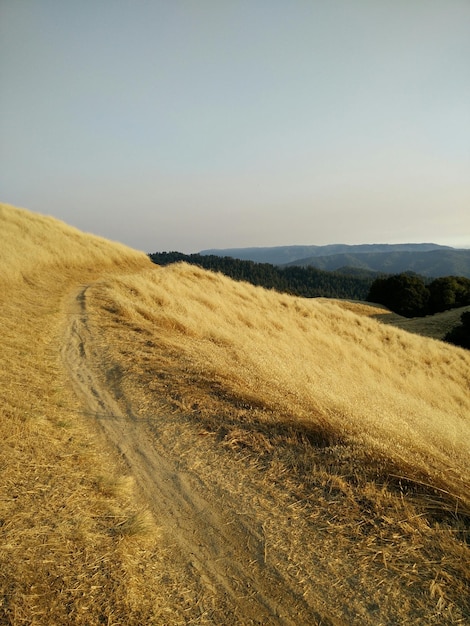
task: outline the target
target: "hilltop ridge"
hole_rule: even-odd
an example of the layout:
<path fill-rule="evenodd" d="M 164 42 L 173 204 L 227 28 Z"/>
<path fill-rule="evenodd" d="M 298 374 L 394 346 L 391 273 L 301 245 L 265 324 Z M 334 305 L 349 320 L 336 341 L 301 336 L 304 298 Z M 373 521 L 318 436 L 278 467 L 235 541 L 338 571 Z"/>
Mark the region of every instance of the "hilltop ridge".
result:
<path fill-rule="evenodd" d="M 458 275 L 470 277 L 470 250 L 454 248 L 431 243 L 410 243 L 408 244 L 369 244 L 357 245 L 335 244 L 320 246 L 286 246 L 255 248 L 242 248 L 203 250 L 199 254 L 206 255 L 226 256 L 283 266 L 309 266 L 328 271 L 341 271 L 345 268 L 354 268 L 373 272 L 396 273 L 411 271 L 429 277 L 437 277 L 451 275 Z"/>

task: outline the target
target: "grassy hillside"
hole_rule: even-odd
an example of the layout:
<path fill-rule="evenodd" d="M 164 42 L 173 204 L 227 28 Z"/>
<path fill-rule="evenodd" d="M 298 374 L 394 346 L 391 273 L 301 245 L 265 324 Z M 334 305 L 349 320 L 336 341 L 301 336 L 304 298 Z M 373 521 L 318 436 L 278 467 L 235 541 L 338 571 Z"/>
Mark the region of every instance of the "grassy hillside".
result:
<path fill-rule="evenodd" d="M 323 440 L 336 439 L 350 441 L 366 450 L 371 457 L 394 463 L 401 469 L 406 456 L 418 480 L 449 480 L 443 487 L 466 508 L 470 503 L 466 487 L 470 478 L 467 465 L 470 448 L 466 435 L 470 433 L 470 398 L 466 387 L 470 355 L 463 351 L 379 324 L 369 318 L 362 318 L 325 301 L 303 300 L 277 294 L 244 284 L 240 286 L 220 275 L 213 275 L 194 267 L 182 264 L 159 272 L 117 281 L 111 287 L 97 286 L 102 324 L 110 308 L 120 321 L 127 318 L 136 324 L 137 332 L 158 334 L 186 364 L 192 376 L 201 371 L 201 377 L 223 387 L 227 394 L 248 405 L 262 406 L 284 421 L 300 424 Z"/>
<path fill-rule="evenodd" d="M 447 333 L 460 323 L 460 318 L 463 312 L 470 310 L 470 306 L 467 306 L 424 317 L 406 318 L 391 312 L 377 315 L 377 319 L 387 324 L 390 324 L 410 332 L 437 339 L 443 339 Z"/>
<path fill-rule="evenodd" d="M 142 254 L 77 231 L 58 222 L 2 205 L 0 215 L 3 342 L 0 346 L 2 410 L 0 428 L 2 475 L 0 505 L 0 622 L 8 624 L 223 624 L 464 624 L 470 620 L 469 522 L 470 516 L 470 353 L 381 323 L 370 317 L 372 307 L 351 304 L 350 311 L 329 300 L 308 300 L 279 294 L 181 263 L 158 269 Z M 98 400 L 96 410 L 87 409 L 70 375 L 85 384 L 82 368 L 95 375 L 89 394 Z M 66 370 L 63 352 L 72 321 L 77 357 Z M 161 469 L 165 484 L 155 498 L 150 478 Z M 155 451 L 159 453 L 149 477 L 139 471 Z M 172 494 L 181 494 L 181 514 L 173 514 Z M 113 397 L 113 414 L 103 396 L 105 387 Z M 231 545 L 229 560 L 223 545 Z"/>
<path fill-rule="evenodd" d="M 330 548 L 331 571 L 322 577 L 307 564 L 320 557 L 318 548 L 295 546 L 310 581 L 330 595 L 332 606 L 322 615 L 348 619 L 344 604 L 353 603 L 354 582 L 376 599 L 370 605 L 382 607 L 384 623 L 438 623 L 444 619 L 456 624 L 467 613 L 468 577 L 467 557 L 470 411 L 468 384 L 470 357 L 465 351 L 407 333 L 341 309 L 335 303 L 302 300 L 235 283 L 224 277 L 182 264 L 129 279 L 95 285 L 88 296 L 95 323 L 106 338 L 106 353 L 126 374 L 122 381 L 124 393 L 135 397 L 136 411 L 151 418 L 155 395 L 166 397 L 172 410 L 182 412 L 202 425 L 206 434 L 244 459 L 253 458 L 264 473 L 266 490 L 270 481 L 282 484 L 303 507 L 301 515 L 323 528 L 329 528 L 336 544 Z M 353 555 L 353 566 L 362 571 L 360 581 L 343 575 L 348 568 L 346 554 Z M 373 586 L 377 580 L 386 580 L 387 598 Z M 337 596 L 327 588 L 335 576 Z M 435 584 L 444 586 L 438 600 Z M 396 606 L 399 597 L 404 608 L 402 614 Z M 139 364 L 134 361 L 136 350 L 142 356 Z"/>
<path fill-rule="evenodd" d="M 2 332 L 0 357 L 0 624 L 80 624 L 121 623 L 122 616 L 139 614 L 132 600 L 136 567 L 142 551 L 152 545 L 152 535 L 134 540 L 120 532 L 121 523 L 134 517 L 143 507 L 126 468 L 83 412 L 62 366 L 63 303 L 68 291 L 78 283 L 93 280 L 110 272 L 134 271 L 149 264 L 145 255 L 101 239 L 84 234 L 57 221 L 5 205 L 0 205 L 0 325 Z"/>

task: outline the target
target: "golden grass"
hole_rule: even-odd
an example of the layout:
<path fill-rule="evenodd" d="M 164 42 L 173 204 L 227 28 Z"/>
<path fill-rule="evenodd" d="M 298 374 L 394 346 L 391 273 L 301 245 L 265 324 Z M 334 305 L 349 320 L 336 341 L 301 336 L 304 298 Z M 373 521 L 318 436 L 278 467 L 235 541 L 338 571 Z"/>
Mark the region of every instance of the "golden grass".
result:
<path fill-rule="evenodd" d="M 390 315 L 391 311 L 381 305 L 371 303 L 363 301 L 344 300 L 324 298 L 316 298 L 317 302 L 324 302 L 337 305 L 341 308 L 366 317 L 376 317 L 379 315 Z"/>
<path fill-rule="evenodd" d="M 348 310 L 363 316 L 372 317 L 383 323 L 391 325 L 411 333 L 417 334 L 426 337 L 443 340 L 446 334 L 456 326 L 460 324 L 460 318 L 463 312 L 470 311 L 470 306 L 462 307 L 422 317 L 407 318 L 397 314 L 386 308 L 381 305 L 371 303 L 354 301 L 317 298 L 318 301 L 324 301 L 336 304 L 343 309 Z"/>
<path fill-rule="evenodd" d="M 470 311 L 470 306 L 466 306 L 423 317 L 410 318 L 406 318 L 392 312 L 384 313 L 379 313 L 375 318 L 384 323 L 393 325 L 406 331 L 424 336 L 442 340 L 448 332 L 449 332 L 456 326 L 460 324 L 460 318 L 463 312 Z"/>
<path fill-rule="evenodd" d="M 306 564 L 313 558 L 321 561 L 327 544 L 331 580 L 312 569 L 306 594 L 314 587 L 332 591 L 333 580 L 338 599 L 325 609 L 324 615 L 346 619 L 348 602 L 353 603 L 361 590 L 371 597 L 370 605 L 389 612 L 390 623 L 461 624 L 470 616 L 470 582 L 468 537 L 470 465 L 470 354 L 466 351 L 381 324 L 369 316 L 345 310 L 333 302 L 301 299 L 271 292 L 187 265 L 179 264 L 109 281 L 98 281 L 88 292 L 88 303 L 96 329 L 100 328 L 103 354 L 122 368 L 124 393 L 134 398 L 136 412 L 151 419 L 164 398 L 172 409 L 201 424 L 207 434 L 214 434 L 217 444 L 262 471 L 267 495 L 272 486 L 282 484 L 292 495 L 292 517 L 299 526 L 309 522 L 322 539 L 321 547 L 296 546 L 298 563 Z M 351 554 L 358 572 L 357 587 L 349 588 L 344 575 L 347 555 Z M 284 542 L 279 530 L 269 539 L 280 551 Z M 389 589 L 385 597 L 381 585 Z"/>
<path fill-rule="evenodd" d="M 0 276 L 3 283 L 14 284 L 19 281 L 31 281 L 31 275 L 45 271 L 62 273 L 79 268 L 80 271 L 113 269 L 118 270 L 137 268 L 146 262 L 146 255 L 133 250 L 119 243 L 112 243 L 105 239 L 92 235 L 88 235 L 53 218 L 44 216 L 4 204 L 0 204 L 0 222 L 2 226 L 2 247 L 0 259 Z"/>
<path fill-rule="evenodd" d="M 117 319 L 140 325 L 187 360 L 191 368 L 223 386 L 226 391 L 250 404 L 263 406 L 291 421 L 339 440 L 346 439 L 369 451 L 372 457 L 386 460 L 414 476 L 448 491 L 459 505 L 470 511 L 470 499 L 467 489 L 470 477 L 469 457 L 470 453 L 470 355 L 466 351 L 407 333 L 341 309 L 333 303 L 293 298 L 243 284 L 236 284 L 224 277 L 182 264 L 100 285 L 100 295 Z"/>
<path fill-rule="evenodd" d="M 162 544 L 133 481 L 92 420 L 82 415 L 60 361 L 65 298 L 81 284 L 88 284 L 87 305 L 96 346 L 119 375 L 122 392 L 136 414 L 151 420 L 162 403 L 203 434 L 192 459 L 207 484 L 228 473 L 240 477 L 230 487 L 241 502 L 248 497 L 244 471 L 258 476 L 260 509 L 267 510 L 263 524 L 265 561 L 276 557 L 281 578 L 298 580 L 306 598 L 319 593 L 323 598 L 325 623 L 357 623 L 359 613 L 350 613 L 353 604 L 365 611 L 362 623 L 376 623 L 463 624 L 470 619 L 469 527 L 470 505 L 470 353 L 378 323 L 366 305 L 339 306 L 336 302 L 303 299 L 277 294 L 184 264 L 154 269 L 145 255 L 80 232 L 51 219 L 0 204 L 0 286 L 2 290 L 0 361 L 1 418 L 0 423 L 0 624 L 155 624 L 188 623 L 181 585 L 169 564 L 168 547 Z M 276 506 L 290 512 L 284 519 Z"/>
<path fill-rule="evenodd" d="M 114 269 L 144 267 L 148 262 L 145 255 L 80 233 L 50 218 L 44 218 L 0 204 L 0 286 L 1 292 L 0 325 L 2 332 L 0 350 L 0 624 L 84 624 L 118 623 L 124 614 L 131 623 L 139 624 L 148 604 L 146 600 L 136 603 L 136 596 L 147 596 L 139 588 L 140 557 L 147 551 L 146 568 L 155 568 L 160 558 L 154 547 L 159 545 L 156 532 L 126 470 L 89 420 L 82 415 L 60 364 L 60 341 L 63 323 L 62 300 L 71 286 Z M 156 601 L 148 615 L 159 613 Z"/>

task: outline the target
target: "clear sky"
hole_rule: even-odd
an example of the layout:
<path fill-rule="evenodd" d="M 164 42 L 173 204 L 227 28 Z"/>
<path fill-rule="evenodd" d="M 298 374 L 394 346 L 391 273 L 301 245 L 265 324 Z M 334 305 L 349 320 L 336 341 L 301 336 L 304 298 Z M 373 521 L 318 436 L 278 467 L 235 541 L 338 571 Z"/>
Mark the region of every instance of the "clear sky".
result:
<path fill-rule="evenodd" d="M 470 247 L 470 0 L 0 0 L 0 200 L 59 218 L 86 231 L 117 240 L 147 252 L 167 250 L 195 252 L 205 248 L 303 244 L 429 242 Z"/>

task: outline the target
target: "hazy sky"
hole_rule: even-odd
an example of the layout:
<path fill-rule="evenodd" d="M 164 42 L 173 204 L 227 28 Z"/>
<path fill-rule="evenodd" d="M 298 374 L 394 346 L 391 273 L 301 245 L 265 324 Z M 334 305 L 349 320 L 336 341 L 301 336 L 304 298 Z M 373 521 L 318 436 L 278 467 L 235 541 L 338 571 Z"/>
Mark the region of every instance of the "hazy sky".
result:
<path fill-rule="evenodd" d="M 431 242 L 470 247 L 470 0 L 0 0 L 0 200 L 59 218 L 86 231 L 120 241 L 147 252 L 167 250 L 195 252 L 205 248 L 302 244 L 402 242 Z"/>

